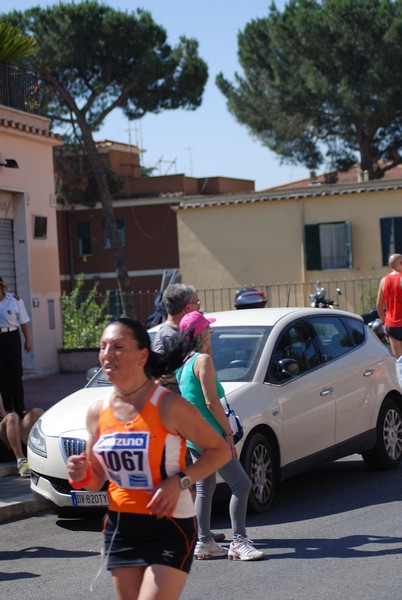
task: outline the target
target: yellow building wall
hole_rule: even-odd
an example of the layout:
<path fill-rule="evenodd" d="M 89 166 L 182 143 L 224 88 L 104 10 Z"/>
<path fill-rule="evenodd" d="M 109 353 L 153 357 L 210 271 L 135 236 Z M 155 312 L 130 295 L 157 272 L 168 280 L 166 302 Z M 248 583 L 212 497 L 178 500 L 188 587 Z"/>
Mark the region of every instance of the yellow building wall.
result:
<path fill-rule="evenodd" d="M 191 282 L 200 289 L 290 282 L 311 282 L 319 280 L 337 280 L 381 276 L 389 270 L 382 265 L 380 218 L 402 216 L 402 190 L 395 189 L 294 198 L 284 198 L 252 203 L 229 203 L 219 206 L 205 206 L 178 210 L 178 228 L 180 265 L 183 281 Z M 352 228 L 353 269 L 306 271 L 304 251 L 304 225 L 350 221 Z"/>

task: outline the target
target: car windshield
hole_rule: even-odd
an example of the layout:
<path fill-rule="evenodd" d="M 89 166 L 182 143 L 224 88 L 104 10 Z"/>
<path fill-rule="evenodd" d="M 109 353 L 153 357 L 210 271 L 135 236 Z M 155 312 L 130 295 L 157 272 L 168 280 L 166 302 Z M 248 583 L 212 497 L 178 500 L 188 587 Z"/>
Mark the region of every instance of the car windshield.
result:
<path fill-rule="evenodd" d="M 252 381 L 256 369 L 260 359 L 261 354 L 272 327 L 262 326 L 229 326 L 225 327 L 213 327 L 212 345 L 213 357 L 216 370 L 219 378 L 222 382 L 247 381 Z"/>
<path fill-rule="evenodd" d="M 263 349 L 272 327 L 262 326 L 225 326 L 225 327 L 213 327 L 212 345 L 213 357 L 215 366 L 219 379 L 223 382 L 248 381 L 252 380 Z M 103 372 L 99 370 L 94 378 L 89 381 L 86 387 L 93 387 L 106 386 L 110 384 Z"/>

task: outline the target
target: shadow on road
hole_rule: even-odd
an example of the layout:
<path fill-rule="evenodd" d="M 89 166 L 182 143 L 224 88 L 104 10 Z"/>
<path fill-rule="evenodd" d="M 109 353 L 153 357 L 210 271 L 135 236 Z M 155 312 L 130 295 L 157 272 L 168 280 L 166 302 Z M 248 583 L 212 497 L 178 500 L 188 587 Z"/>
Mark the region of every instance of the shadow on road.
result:
<path fill-rule="evenodd" d="M 270 511 L 257 515 L 249 515 L 247 521 L 249 526 L 287 523 L 319 518 L 378 504 L 391 503 L 401 500 L 402 474 L 402 468 L 388 471 L 374 471 L 369 469 L 358 455 L 324 465 L 280 483 L 277 486 L 275 499 Z M 214 507 L 215 527 L 224 527 L 221 521 L 224 514 L 228 515 L 228 507 L 227 502 L 219 502 Z M 229 520 L 225 525 L 230 528 Z"/>

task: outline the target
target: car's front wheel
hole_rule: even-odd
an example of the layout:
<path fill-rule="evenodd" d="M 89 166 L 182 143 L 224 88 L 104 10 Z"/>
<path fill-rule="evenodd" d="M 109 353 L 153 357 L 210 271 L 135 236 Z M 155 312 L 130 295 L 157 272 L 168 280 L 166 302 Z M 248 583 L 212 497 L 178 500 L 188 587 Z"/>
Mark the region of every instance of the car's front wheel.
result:
<path fill-rule="evenodd" d="M 389 399 L 384 402 L 380 411 L 377 424 L 377 438 L 375 447 L 362 455 L 365 462 L 370 468 L 378 470 L 395 468 L 399 465 L 402 459 L 402 412 L 398 405 L 395 401 Z"/>
<path fill-rule="evenodd" d="M 241 455 L 241 462 L 252 483 L 248 504 L 248 511 L 251 513 L 261 513 L 267 511 L 271 505 L 274 497 L 276 482 L 276 459 L 270 442 L 262 433 L 254 433 L 247 441 Z"/>

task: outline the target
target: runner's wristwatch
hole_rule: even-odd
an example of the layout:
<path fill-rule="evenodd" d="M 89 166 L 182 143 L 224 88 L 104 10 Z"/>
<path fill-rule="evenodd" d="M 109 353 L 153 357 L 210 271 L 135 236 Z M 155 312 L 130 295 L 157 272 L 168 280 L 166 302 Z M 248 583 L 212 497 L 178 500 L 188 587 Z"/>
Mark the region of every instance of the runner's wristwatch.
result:
<path fill-rule="evenodd" d="M 191 479 L 186 473 L 181 471 L 176 474 L 179 478 L 179 480 L 180 486 L 182 490 L 185 490 L 191 487 L 192 483 Z"/>

